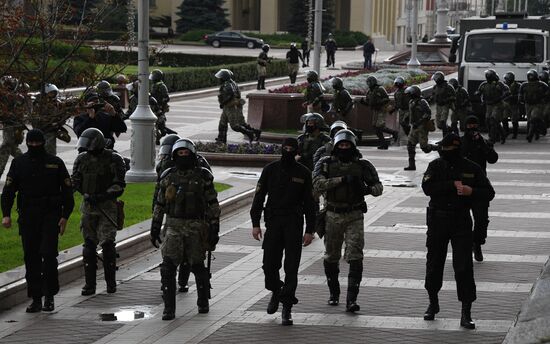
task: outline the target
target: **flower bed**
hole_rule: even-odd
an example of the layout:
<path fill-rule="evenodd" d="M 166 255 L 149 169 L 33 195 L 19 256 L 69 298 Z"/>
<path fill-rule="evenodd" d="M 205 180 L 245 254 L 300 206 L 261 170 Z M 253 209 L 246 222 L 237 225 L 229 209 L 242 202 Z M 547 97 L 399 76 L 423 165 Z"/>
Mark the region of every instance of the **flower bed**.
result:
<path fill-rule="evenodd" d="M 260 143 L 246 143 L 221 145 L 215 142 L 199 142 L 196 143 L 196 147 L 200 154 L 204 156 L 211 165 L 234 166 L 262 167 L 271 162 L 280 159 L 281 149 L 280 145 Z"/>

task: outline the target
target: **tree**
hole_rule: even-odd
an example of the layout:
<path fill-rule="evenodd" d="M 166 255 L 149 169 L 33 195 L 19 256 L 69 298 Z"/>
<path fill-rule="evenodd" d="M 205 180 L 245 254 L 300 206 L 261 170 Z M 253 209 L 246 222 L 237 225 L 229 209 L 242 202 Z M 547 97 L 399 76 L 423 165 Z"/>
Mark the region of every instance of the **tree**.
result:
<path fill-rule="evenodd" d="M 184 0 L 178 8 L 179 9 L 178 16 L 181 18 L 176 21 L 177 26 L 176 31 L 180 33 L 184 33 L 190 30 L 197 29 L 209 29 L 217 31 L 221 31 L 230 26 L 229 21 L 228 23 L 226 10 L 222 8 L 223 0 Z"/>
<path fill-rule="evenodd" d="M 307 25 L 307 21 L 310 10 L 309 7 L 309 0 L 292 0 L 290 4 L 290 16 L 287 23 L 287 28 L 288 32 L 299 35 L 305 37 L 307 34 L 308 29 Z"/>

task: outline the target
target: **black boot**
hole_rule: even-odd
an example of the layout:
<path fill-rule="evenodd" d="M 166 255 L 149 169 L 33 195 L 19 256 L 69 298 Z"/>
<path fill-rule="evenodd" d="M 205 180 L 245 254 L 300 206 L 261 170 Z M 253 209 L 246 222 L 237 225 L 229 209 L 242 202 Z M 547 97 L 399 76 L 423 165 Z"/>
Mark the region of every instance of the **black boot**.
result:
<path fill-rule="evenodd" d="M 409 171 L 414 171 L 416 170 L 415 159 L 416 152 L 415 150 L 415 146 L 409 145 L 407 145 L 408 157 L 408 162 L 409 162 L 408 166 L 404 168 L 404 170 Z"/>
<path fill-rule="evenodd" d="M 219 130 L 218 137 L 215 138 L 215 140 L 217 143 L 221 143 L 226 144 L 227 140 L 227 131 L 225 130 Z"/>
<path fill-rule="evenodd" d="M 257 90 L 261 90 L 262 89 L 261 87 L 262 83 L 261 81 L 261 77 L 258 77 L 257 84 Z"/>
<path fill-rule="evenodd" d="M 261 88 L 263 91 L 266 87 L 265 86 L 265 81 L 266 77 L 262 77 L 261 80 Z"/>
<path fill-rule="evenodd" d="M 162 320 L 172 320 L 175 318 L 176 302 L 176 271 L 177 267 L 169 260 L 164 260 L 160 267 L 161 279 L 164 304 L 164 308 L 162 318 Z"/>
<path fill-rule="evenodd" d="M 44 303 L 42 310 L 45 311 L 49 312 L 53 311 L 55 307 L 54 302 L 54 296 L 45 296 Z"/>
<path fill-rule="evenodd" d="M 360 307 L 357 303 L 357 296 L 359 292 L 359 288 L 362 276 L 363 267 L 362 260 L 354 260 L 350 262 L 350 269 L 348 277 L 348 285 L 346 303 L 346 312 L 351 312 L 353 313 L 359 311 Z"/>
<path fill-rule="evenodd" d="M 280 299 L 280 290 L 275 290 L 277 291 L 273 291 L 269 302 L 267 308 L 267 314 L 272 314 L 276 313 L 279 307 Z"/>
<path fill-rule="evenodd" d="M 512 122 L 512 139 L 517 139 L 518 132 L 519 128 L 519 123 L 517 122 Z"/>
<path fill-rule="evenodd" d="M 483 255 L 481 247 L 481 245 L 477 243 L 474 243 L 473 246 L 474 259 L 479 262 L 483 261 Z"/>
<path fill-rule="evenodd" d="M 209 312 L 209 305 L 210 283 L 208 273 L 205 269 L 199 273 L 195 272 L 195 276 L 197 287 L 197 293 L 198 297 L 197 299 L 198 313 L 204 314 Z"/>
<path fill-rule="evenodd" d="M 461 315 L 460 326 L 465 328 L 468 329 L 475 329 L 475 324 L 472 319 L 471 316 L 471 303 L 467 302 L 463 302 L 462 305 L 462 311 Z"/>
<path fill-rule="evenodd" d="M 107 242 L 102 246 L 103 250 L 103 258 L 104 276 L 107 287 L 107 293 L 116 293 L 116 272 L 117 268 L 116 265 L 116 254 L 115 243 Z"/>
<path fill-rule="evenodd" d="M 243 125 L 239 125 L 234 128 L 234 130 L 241 133 L 247 137 L 248 137 L 250 144 L 254 139 L 254 134 L 253 130 L 245 128 Z"/>
<path fill-rule="evenodd" d="M 532 141 L 533 137 L 535 134 L 535 126 L 533 122 L 534 121 L 529 121 L 528 124 L 528 133 L 526 137 L 527 140 L 530 144 Z"/>
<path fill-rule="evenodd" d="M 85 277 L 85 284 L 81 291 L 81 295 L 86 296 L 95 294 L 96 288 L 96 281 L 97 265 L 96 250 L 95 246 L 85 243 L 83 250 L 83 257 Z"/>
<path fill-rule="evenodd" d="M 430 298 L 430 302 L 428 307 L 424 315 L 424 320 L 434 320 L 435 318 L 435 314 L 439 313 L 440 309 L 438 299 L 438 295 L 436 294 L 434 295 L 430 295 L 429 300 Z"/>
<path fill-rule="evenodd" d="M 284 326 L 288 326 L 293 325 L 293 321 L 292 317 L 291 312 L 292 305 L 283 305 L 282 314 L 282 325 Z"/>
<path fill-rule="evenodd" d="M 188 282 L 190 274 L 190 268 L 188 264 L 184 263 L 181 263 L 179 267 L 178 281 L 179 287 L 178 291 L 183 293 L 187 293 L 189 289 Z"/>
<path fill-rule="evenodd" d="M 41 311 L 42 309 L 42 298 L 40 297 L 33 297 L 33 302 L 26 308 L 26 312 L 29 313 L 36 313 Z"/>
<path fill-rule="evenodd" d="M 328 302 L 328 305 L 335 306 L 339 305 L 340 287 L 338 278 L 339 270 L 338 263 L 330 263 L 323 261 L 326 276 L 330 294 Z"/>

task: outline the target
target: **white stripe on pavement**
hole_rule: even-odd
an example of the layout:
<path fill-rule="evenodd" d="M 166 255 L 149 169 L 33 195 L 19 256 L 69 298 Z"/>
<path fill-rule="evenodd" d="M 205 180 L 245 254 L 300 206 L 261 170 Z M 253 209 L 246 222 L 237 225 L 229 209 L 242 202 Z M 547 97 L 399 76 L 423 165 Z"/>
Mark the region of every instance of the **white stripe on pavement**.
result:
<path fill-rule="evenodd" d="M 550 219 L 550 213 L 534 212 L 489 212 L 489 216 L 492 217 L 518 218 L 531 218 Z M 418 214 L 425 214 L 427 208 L 423 207 L 394 207 L 390 212 L 404 213 L 411 214 L 411 213 Z"/>
<path fill-rule="evenodd" d="M 395 233 L 418 234 L 426 235 L 427 226 L 423 225 L 417 225 L 401 224 L 399 223 L 392 227 L 386 226 L 368 226 L 365 228 L 365 232 L 370 233 Z M 487 233 L 489 237 L 504 237 L 527 238 L 537 238 L 550 239 L 550 232 L 522 231 L 489 230 L 488 229 Z"/>

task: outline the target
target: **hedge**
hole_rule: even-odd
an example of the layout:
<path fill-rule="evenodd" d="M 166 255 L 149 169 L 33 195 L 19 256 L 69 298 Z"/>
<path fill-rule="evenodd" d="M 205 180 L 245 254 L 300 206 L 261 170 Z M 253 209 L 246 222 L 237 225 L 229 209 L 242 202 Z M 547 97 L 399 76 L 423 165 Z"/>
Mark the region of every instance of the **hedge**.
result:
<path fill-rule="evenodd" d="M 213 30 L 205 29 L 195 29 L 187 32 L 178 36 L 178 40 L 183 41 L 193 42 L 198 41 L 203 41 L 203 37 L 214 32 Z"/>
<path fill-rule="evenodd" d="M 359 45 L 363 45 L 369 38 L 368 36 L 361 32 L 355 31 L 336 31 L 334 34 L 334 38 L 336 42 L 339 47 L 355 47 Z"/>
<path fill-rule="evenodd" d="M 257 65 L 255 61 L 251 62 L 225 65 L 202 67 L 188 67 L 178 72 L 166 72 L 164 76 L 164 80 L 170 92 L 174 92 L 190 90 L 211 87 L 219 85 L 219 80 L 213 75 L 221 68 L 225 68 L 230 69 L 233 73 L 237 82 L 251 81 L 257 79 Z M 286 60 L 273 60 L 268 66 L 268 77 L 278 77 L 288 75 Z"/>

